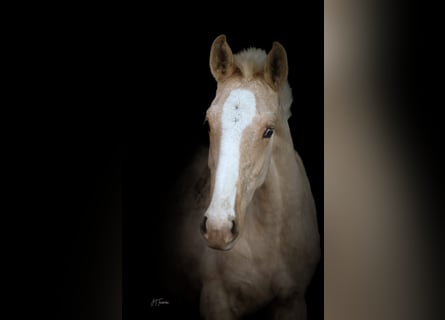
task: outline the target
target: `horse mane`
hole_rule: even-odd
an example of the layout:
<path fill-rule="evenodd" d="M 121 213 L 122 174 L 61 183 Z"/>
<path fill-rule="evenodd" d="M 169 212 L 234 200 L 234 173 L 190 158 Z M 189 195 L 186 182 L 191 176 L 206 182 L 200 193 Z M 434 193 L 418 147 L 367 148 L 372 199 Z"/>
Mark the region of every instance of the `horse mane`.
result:
<path fill-rule="evenodd" d="M 263 49 L 255 48 L 251 47 L 241 51 L 234 55 L 234 62 L 236 67 L 239 71 L 243 78 L 248 80 L 252 79 L 256 75 L 262 75 L 264 70 L 264 66 L 266 62 L 267 54 Z M 291 115 L 290 107 L 293 101 L 291 89 L 287 80 L 283 84 L 280 90 L 279 97 L 280 105 L 283 111 L 286 118 L 288 119 Z"/>

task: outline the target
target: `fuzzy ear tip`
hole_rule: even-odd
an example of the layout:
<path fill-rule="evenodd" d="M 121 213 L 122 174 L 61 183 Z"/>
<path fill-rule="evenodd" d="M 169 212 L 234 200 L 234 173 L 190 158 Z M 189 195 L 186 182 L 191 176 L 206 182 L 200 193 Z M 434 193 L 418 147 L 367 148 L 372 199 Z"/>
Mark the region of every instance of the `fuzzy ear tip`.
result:
<path fill-rule="evenodd" d="M 215 38 L 215 42 L 217 41 L 221 41 L 225 42 L 226 40 L 226 36 L 225 34 L 221 34 Z"/>
<path fill-rule="evenodd" d="M 278 41 L 274 41 L 272 45 L 272 49 L 274 50 L 279 49 L 284 52 L 286 52 L 286 51 L 283 45 L 279 42 Z"/>

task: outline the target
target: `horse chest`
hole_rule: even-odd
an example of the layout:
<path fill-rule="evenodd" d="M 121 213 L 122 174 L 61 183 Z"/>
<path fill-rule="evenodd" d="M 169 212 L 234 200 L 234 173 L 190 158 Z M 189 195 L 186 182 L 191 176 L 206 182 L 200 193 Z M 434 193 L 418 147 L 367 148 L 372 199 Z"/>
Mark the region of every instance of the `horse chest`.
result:
<path fill-rule="evenodd" d="M 217 281 L 229 295 L 234 305 L 256 303 L 269 301 L 274 295 L 287 289 L 284 287 L 292 287 L 288 271 L 289 269 L 281 255 L 279 250 L 259 247 L 258 244 L 254 248 L 247 243 L 241 240 L 231 252 L 211 252 L 215 254 L 208 258 L 213 261 L 207 265 L 207 276 L 212 275 L 206 278 L 218 279 Z"/>

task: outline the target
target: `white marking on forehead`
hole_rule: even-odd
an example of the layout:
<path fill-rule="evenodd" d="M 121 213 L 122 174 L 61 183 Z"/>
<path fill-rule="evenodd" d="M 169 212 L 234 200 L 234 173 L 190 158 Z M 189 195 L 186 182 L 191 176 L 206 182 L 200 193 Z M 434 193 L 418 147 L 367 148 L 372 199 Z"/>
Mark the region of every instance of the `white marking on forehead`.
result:
<path fill-rule="evenodd" d="M 254 94 L 250 91 L 242 89 L 236 89 L 231 92 L 228 97 L 223 106 L 221 118 L 221 142 L 213 196 L 207 215 L 210 223 L 216 226 L 221 226 L 235 216 L 234 207 L 235 207 L 236 187 L 239 172 L 240 150 L 240 145 L 243 131 L 252 121 L 256 113 L 256 102 Z"/>

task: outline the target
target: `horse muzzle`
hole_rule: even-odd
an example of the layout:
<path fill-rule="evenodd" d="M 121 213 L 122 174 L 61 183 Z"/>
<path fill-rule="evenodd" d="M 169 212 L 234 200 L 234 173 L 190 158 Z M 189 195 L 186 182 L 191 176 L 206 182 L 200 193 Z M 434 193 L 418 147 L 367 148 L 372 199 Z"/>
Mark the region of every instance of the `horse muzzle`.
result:
<path fill-rule="evenodd" d="M 235 243 L 238 237 L 239 233 L 238 229 L 238 225 L 235 219 L 223 224 L 218 226 L 214 224 L 205 216 L 202 222 L 200 227 L 201 233 L 206 241 L 208 246 L 213 249 L 222 250 L 230 250 Z"/>

